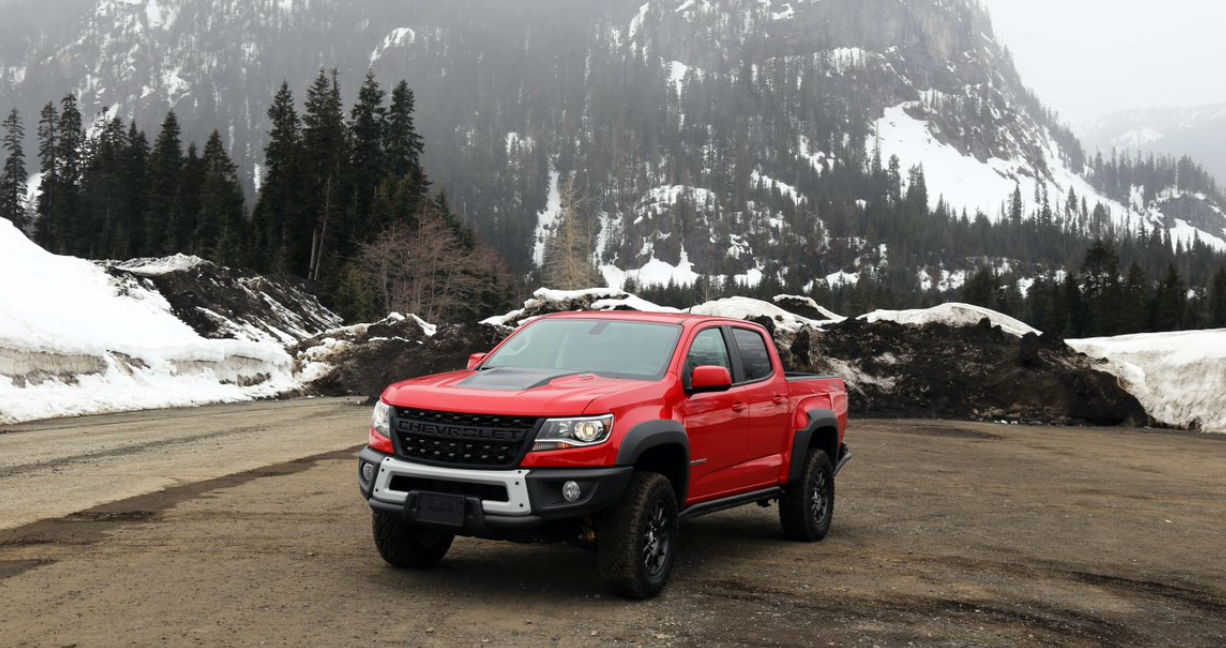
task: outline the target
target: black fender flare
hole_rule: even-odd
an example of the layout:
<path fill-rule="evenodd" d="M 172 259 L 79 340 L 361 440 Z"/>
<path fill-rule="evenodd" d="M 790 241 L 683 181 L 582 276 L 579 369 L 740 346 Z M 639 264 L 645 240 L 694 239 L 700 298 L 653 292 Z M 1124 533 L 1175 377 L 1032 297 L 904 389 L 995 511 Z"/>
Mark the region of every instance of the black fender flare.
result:
<path fill-rule="evenodd" d="M 835 430 L 836 436 L 834 445 L 835 455 L 829 457 L 832 464 L 839 461 L 838 453 L 839 443 L 837 435 L 839 430 L 838 419 L 834 411 L 822 408 L 815 408 L 807 410 L 810 421 L 809 425 L 805 428 L 796 432 L 794 436 L 788 483 L 796 483 L 800 478 L 804 466 L 804 462 L 814 434 L 819 430 L 829 428 Z M 823 447 L 829 455 L 830 449 Z"/>
<path fill-rule="evenodd" d="M 684 465 L 680 467 L 680 492 L 676 493 L 679 502 L 685 502 L 690 476 L 690 459 L 691 455 L 688 435 L 680 422 L 669 420 L 657 420 L 640 423 L 630 430 L 621 441 L 617 459 L 617 466 L 633 466 L 648 451 L 658 447 L 671 445 L 680 447 L 684 455 Z"/>

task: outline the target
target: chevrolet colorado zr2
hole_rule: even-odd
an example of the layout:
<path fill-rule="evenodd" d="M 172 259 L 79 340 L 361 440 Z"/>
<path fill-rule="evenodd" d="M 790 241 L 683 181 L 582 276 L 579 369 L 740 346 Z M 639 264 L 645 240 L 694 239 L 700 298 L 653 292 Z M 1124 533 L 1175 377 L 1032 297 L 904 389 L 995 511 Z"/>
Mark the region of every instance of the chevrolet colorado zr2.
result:
<path fill-rule="evenodd" d="M 525 325 L 487 354 L 473 354 L 466 370 L 416 378 L 387 387 L 375 408 L 367 446 L 359 456 L 359 485 L 373 512 L 373 536 L 382 559 L 397 567 L 428 568 L 442 560 L 456 535 L 523 542 L 569 541 L 595 548 L 601 577 L 617 594 L 648 599 L 662 591 L 674 564 L 681 520 L 747 504 L 776 502 L 785 536 L 807 542 L 822 540 L 830 528 L 835 502 L 835 476 L 851 456 L 844 442 L 848 398 L 841 378 L 784 373 L 771 335 L 753 322 L 693 315 L 628 312 L 582 312 L 546 316 Z"/>

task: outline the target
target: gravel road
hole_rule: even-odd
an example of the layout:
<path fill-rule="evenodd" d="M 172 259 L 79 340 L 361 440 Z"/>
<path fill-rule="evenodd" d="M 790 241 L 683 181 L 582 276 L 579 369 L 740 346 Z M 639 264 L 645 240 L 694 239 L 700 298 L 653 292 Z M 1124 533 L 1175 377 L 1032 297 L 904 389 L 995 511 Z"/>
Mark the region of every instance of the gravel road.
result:
<path fill-rule="evenodd" d="M 0 644 L 7 646 L 867 646 L 1226 646 L 1226 500 L 1226 438 L 1144 430 L 1043 428 L 929 421 L 854 421 L 848 437 L 856 457 L 841 474 L 835 525 L 825 543 L 805 545 L 783 541 L 775 509 L 741 508 L 684 524 L 680 559 L 669 588 L 656 600 L 637 604 L 612 598 L 599 587 L 591 553 L 567 546 L 525 546 L 460 539 L 438 571 L 399 571 L 383 565 L 370 542 L 368 509 L 357 493 L 354 456 L 364 438 L 367 410 L 350 400 L 314 400 L 105 416 L 0 429 Z"/>

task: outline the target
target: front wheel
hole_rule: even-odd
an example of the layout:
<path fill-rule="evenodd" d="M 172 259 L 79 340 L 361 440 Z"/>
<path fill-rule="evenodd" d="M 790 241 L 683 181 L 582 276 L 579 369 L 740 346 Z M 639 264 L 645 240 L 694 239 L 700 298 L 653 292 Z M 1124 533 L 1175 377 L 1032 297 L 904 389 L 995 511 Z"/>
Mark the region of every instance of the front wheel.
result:
<path fill-rule="evenodd" d="M 795 484 L 789 485 L 780 501 L 780 519 L 786 538 L 807 542 L 821 541 L 827 534 L 832 522 L 835 500 L 835 488 L 833 467 L 827 454 L 823 450 L 809 449 L 800 478 Z"/>
<path fill-rule="evenodd" d="M 675 493 L 668 479 L 659 474 L 643 472 L 633 475 L 620 501 L 601 518 L 597 544 L 599 568 L 602 578 L 613 591 L 628 598 L 643 599 L 654 597 L 662 590 L 668 579 L 673 565 L 678 536 L 678 506 Z"/>
<path fill-rule="evenodd" d="M 455 535 L 433 529 L 417 528 L 407 525 L 399 515 L 374 512 L 372 526 L 375 543 L 382 558 L 389 564 L 396 567 L 416 569 L 426 569 L 436 566 L 443 558 L 449 549 L 454 539 Z"/>

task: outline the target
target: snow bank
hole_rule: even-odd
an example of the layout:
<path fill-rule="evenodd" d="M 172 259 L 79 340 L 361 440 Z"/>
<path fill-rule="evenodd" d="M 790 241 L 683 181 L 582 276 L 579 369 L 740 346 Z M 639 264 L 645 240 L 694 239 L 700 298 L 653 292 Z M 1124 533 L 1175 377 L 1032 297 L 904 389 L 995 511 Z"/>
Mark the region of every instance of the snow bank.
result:
<path fill-rule="evenodd" d="M 271 396 L 294 388 L 291 357 L 279 344 L 205 339 L 171 312 L 170 306 L 160 294 L 132 276 L 115 277 L 99 266 L 81 259 L 51 255 L 27 239 L 6 220 L 0 219 L 0 275 L 7 278 L 0 285 L 0 424 L 57 416 L 245 400 Z"/>
<path fill-rule="evenodd" d="M 1210 432 L 1226 433 L 1226 330 L 1144 334 L 1066 341 L 1071 347 L 1090 356 L 1107 359 L 1102 369 L 1117 376 L 1124 387 L 1138 399 L 1153 418 L 1167 425 Z"/>
<path fill-rule="evenodd" d="M 813 320 L 795 314 L 768 302 L 744 297 L 732 297 L 705 303 L 690 309 L 691 313 L 715 317 L 725 317 L 735 319 L 749 319 L 765 317 L 773 321 L 775 328 L 791 332 L 795 332 L 806 326 L 818 326 L 832 322 Z"/>
<path fill-rule="evenodd" d="M 480 323 L 500 328 L 516 328 L 538 317 L 551 313 L 590 310 L 597 311 L 630 310 L 646 312 L 680 312 L 678 309 L 660 306 L 619 289 L 609 288 L 598 288 L 566 291 L 541 288 L 534 292 L 532 298 L 524 302 L 524 307 L 500 316 L 496 316 L 485 319 Z"/>
<path fill-rule="evenodd" d="M 1020 338 L 1028 333 L 1038 334 L 1039 331 L 1021 321 L 986 308 L 972 305 L 956 303 L 947 303 L 928 309 L 904 310 L 900 311 L 880 310 L 868 313 L 857 318 L 872 323 L 880 321 L 890 321 L 910 325 L 921 325 L 934 322 L 955 326 L 974 326 L 985 317 L 1006 332 Z"/>

